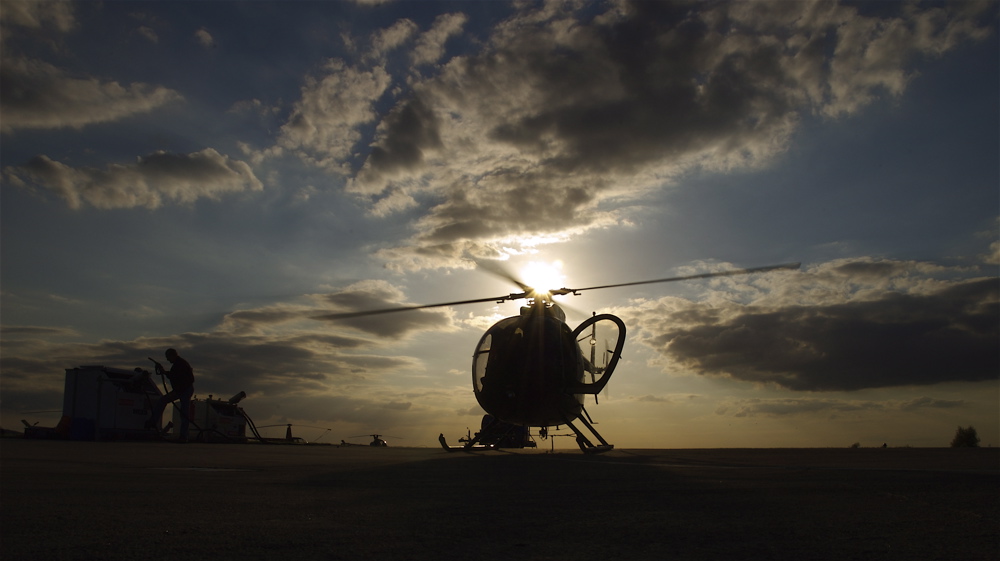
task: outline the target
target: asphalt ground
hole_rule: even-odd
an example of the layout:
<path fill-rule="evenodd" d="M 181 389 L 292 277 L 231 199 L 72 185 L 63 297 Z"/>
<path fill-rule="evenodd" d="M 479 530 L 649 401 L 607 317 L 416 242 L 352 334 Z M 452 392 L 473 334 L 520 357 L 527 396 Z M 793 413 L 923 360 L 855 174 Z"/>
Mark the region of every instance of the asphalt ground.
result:
<path fill-rule="evenodd" d="M 135 442 L 87 442 L 5 439 L 0 440 L 0 556 L 4 560 L 337 560 L 341 559 L 580 560 L 790 559 L 799 560 L 995 560 L 1000 558 L 1000 449 L 940 449 L 616 450 L 596 457 L 569 450 L 447 452 L 439 448 L 382 448 L 290 445 Z"/>

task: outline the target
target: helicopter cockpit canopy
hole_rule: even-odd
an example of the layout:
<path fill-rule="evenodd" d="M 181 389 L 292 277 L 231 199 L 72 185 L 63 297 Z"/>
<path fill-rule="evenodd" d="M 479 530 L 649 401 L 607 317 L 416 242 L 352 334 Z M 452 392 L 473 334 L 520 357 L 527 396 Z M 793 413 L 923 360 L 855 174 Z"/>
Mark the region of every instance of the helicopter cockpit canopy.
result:
<path fill-rule="evenodd" d="M 571 329 L 561 320 L 549 313 L 562 313 L 558 308 L 537 305 L 531 313 L 503 319 L 488 329 L 476 347 L 472 368 L 475 396 L 485 411 L 508 423 L 533 426 L 547 426 L 560 424 L 579 415 L 582 400 L 570 389 L 583 379 L 584 361 Z"/>
<path fill-rule="evenodd" d="M 519 320 L 519 317 L 509 317 L 498 322 L 483 335 L 475 351 L 473 359 L 473 371 L 474 391 L 478 393 L 482 391 L 487 372 L 487 367 L 490 363 L 490 356 L 493 349 L 494 341 L 494 335 L 505 332 L 510 329 L 514 329 Z"/>
<path fill-rule="evenodd" d="M 593 315 L 572 331 L 560 318 L 565 316 L 558 306 L 541 303 L 536 303 L 527 313 L 501 320 L 488 329 L 476 347 L 472 363 L 473 386 L 476 397 L 484 409 L 504 421 L 534 426 L 558 425 L 577 417 L 581 411 L 584 394 L 598 394 L 605 388 L 620 358 L 625 339 L 625 325 L 621 319 L 611 314 Z"/>

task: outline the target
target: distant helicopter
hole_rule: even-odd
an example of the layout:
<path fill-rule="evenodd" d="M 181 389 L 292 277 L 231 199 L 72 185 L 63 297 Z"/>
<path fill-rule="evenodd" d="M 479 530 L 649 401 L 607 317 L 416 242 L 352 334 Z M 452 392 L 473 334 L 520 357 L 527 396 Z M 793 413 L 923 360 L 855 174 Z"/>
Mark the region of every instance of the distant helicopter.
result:
<path fill-rule="evenodd" d="M 384 435 L 376 434 L 371 434 L 367 435 L 359 435 L 348 437 L 351 438 L 359 438 L 365 436 L 371 436 L 373 439 L 369 446 L 376 447 L 387 447 L 388 445 L 387 441 L 381 438 Z M 344 445 L 348 445 L 348 443 L 342 441 Z M 398 438 L 396 437 L 389 437 L 392 438 Z"/>
<path fill-rule="evenodd" d="M 563 288 L 541 291 L 528 286 L 502 271 L 486 269 L 518 285 L 523 291 L 497 297 L 332 314 L 315 317 L 321 320 L 335 320 L 429 308 L 488 302 L 500 303 L 510 300 L 527 300 L 519 315 L 502 319 L 489 328 L 476 344 L 472 365 L 472 385 L 477 401 L 492 419 L 475 438 L 467 440 L 463 446 L 450 447 L 441 434 L 439 441 L 447 450 L 481 448 L 479 435 L 492 433 L 500 423 L 528 427 L 556 427 L 565 425 L 573 431 L 578 445 L 586 453 L 599 453 L 614 449 L 597 431 L 584 407 L 584 396 L 598 394 L 605 388 L 621 356 L 626 334 L 625 322 L 611 314 L 594 314 L 572 330 L 566 323 L 564 311 L 551 299 L 555 296 L 578 295 L 581 291 L 649 284 L 741 275 L 799 268 L 801 263 L 786 264 L 581 288 Z M 601 366 L 595 364 L 598 331 L 610 334 L 617 341 L 605 351 Z M 578 420 L 600 444 L 595 444 L 573 423 Z M 579 346 L 585 340 L 589 348 L 586 354 Z M 591 334 L 581 337 L 589 329 Z"/>
<path fill-rule="evenodd" d="M 283 424 L 267 425 L 255 427 L 259 429 L 283 426 L 287 427 L 284 439 L 273 438 L 265 439 L 269 442 L 276 442 L 281 441 L 289 443 L 308 443 L 303 438 L 292 436 L 292 430 L 293 424 L 289 423 Z M 324 430 L 325 432 L 311 442 L 311 443 L 315 443 L 332 430 L 328 428 L 300 425 L 293 425 L 302 428 L 311 428 Z"/>

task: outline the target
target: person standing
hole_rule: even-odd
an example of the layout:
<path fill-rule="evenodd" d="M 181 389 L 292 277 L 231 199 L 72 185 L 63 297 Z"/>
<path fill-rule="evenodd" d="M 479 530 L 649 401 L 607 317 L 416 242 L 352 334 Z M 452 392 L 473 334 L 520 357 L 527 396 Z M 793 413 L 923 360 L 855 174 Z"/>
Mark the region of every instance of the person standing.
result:
<path fill-rule="evenodd" d="M 192 367 L 175 349 L 170 348 L 165 351 L 165 357 L 171 364 L 169 371 L 164 371 L 162 366 L 158 363 L 155 364 L 156 373 L 167 377 L 171 383 L 171 391 L 160 397 L 154 405 L 151 417 L 146 423 L 146 427 L 160 431 L 161 419 L 164 410 L 169 403 L 179 399 L 181 417 L 178 440 L 185 443 L 188 439 L 190 404 L 194 391 L 194 376 Z"/>

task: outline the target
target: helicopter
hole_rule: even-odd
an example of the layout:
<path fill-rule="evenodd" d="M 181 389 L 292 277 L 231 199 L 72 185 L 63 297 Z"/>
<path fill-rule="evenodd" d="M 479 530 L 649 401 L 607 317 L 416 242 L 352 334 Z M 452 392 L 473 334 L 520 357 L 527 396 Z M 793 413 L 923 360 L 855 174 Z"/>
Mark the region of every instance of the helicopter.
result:
<path fill-rule="evenodd" d="M 336 320 L 438 307 L 488 302 L 526 300 L 518 315 L 501 319 L 485 331 L 475 348 L 472 363 L 472 388 L 477 401 L 492 419 L 476 437 L 469 439 L 461 446 L 449 446 L 442 433 L 438 440 L 446 450 L 481 448 L 481 435 L 494 433 L 502 424 L 524 427 L 540 427 L 543 431 L 550 427 L 567 426 L 575 434 L 578 445 L 584 453 L 600 453 L 614 449 L 594 427 L 593 421 L 583 405 L 586 395 L 597 396 L 607 385 L 621 357 L 626 335 L 626 326 L 620 318 L 611 314 L 593 314 L 575 328 L 567 326 L 565 311 L 553 300 L 554 296 L 577 295 L 582 291 L 798 269 L 800 262 L 777 265 L 740 269 L 590 287 L 538 290 L 501 271 L 484 268 L 507 279 L 520 287 L 520 292 L 495 297 L 431 304 L 329 314 L 314 317 L 320 320 Z M 615 336 L 614 346 L 608 342 L 599 367 L 595 358 L 598 330 Z M 580 347 L 584 340 L 590 347 L 586 354 Z M 577 427 L 576 420 L 589 432 L 584 432 Z M 374 435 L 373 447 L 379 439 Z"/>
<path fill-rule="evenodd" d="M 374 439 L 369 444 L 369 446 L 374 447 L 387 447 L 388 445 L 387 441 L 381 437 L 384 435 L 376 434 L 370 434 L 368 435 L 359 435 L 348 437 L 351 438 L 358 438 L 366 436 L 370 436 Z M 343 445 L 349 445 L 349 443 L 342 441 Z M 398 438 L 396 437 L 388 437 L 391 438 Z"/>
<path fill-rule="evenodd" d="M 269 442 L 306 443 L 315 443 L 326 435 L 330 433 L 331 429 L 327 428 L 302 425 L 293 425 L 302 428 L 307 428 L 320 429 L 326 431 L 318 437 L 311 441 L 306 442 L 303 438 L 292 436 L 292 430 L 293 424 L 289 423 L 283 424 L 267 425 L 255 427 L 259 429 L 286 426 L 286 431 L 284 439 L 275 438 L 265 439 Z"/>

